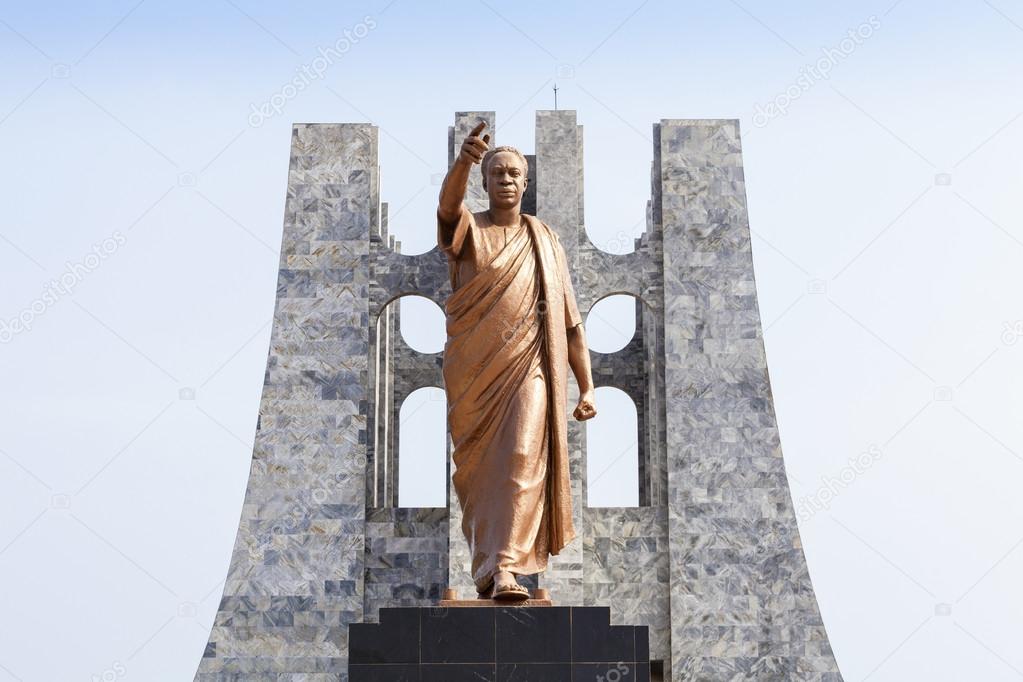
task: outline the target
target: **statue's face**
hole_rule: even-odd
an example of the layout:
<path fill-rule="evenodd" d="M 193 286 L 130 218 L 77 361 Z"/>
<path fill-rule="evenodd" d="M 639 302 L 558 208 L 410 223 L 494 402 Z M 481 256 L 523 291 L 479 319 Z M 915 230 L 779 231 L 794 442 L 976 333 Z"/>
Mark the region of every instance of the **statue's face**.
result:
<path fill-rule="evenodd" d="M 517 155 L 511 152 L 503 151 L 497 153 L 491 158 L 487 173 L 486 187 L 489 197 L 491 207 L 500 208 L 512 208 L 520 203 L 524 192 L 527 180 L 526 171 Z"/>

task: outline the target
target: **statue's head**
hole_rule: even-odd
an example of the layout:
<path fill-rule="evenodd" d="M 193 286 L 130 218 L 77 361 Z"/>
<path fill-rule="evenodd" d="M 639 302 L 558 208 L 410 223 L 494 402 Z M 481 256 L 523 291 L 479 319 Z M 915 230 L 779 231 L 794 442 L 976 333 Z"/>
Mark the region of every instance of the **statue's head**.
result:
<path fill-rule="evenodd" d="M 502 208 L 512 208 L 520 203 L 528 181 L 528 162 L 523 154 L 512 146 L 498 146 L 486 153 L 481 163 L 483 186 L 488 194 L 491 207 Z"/>

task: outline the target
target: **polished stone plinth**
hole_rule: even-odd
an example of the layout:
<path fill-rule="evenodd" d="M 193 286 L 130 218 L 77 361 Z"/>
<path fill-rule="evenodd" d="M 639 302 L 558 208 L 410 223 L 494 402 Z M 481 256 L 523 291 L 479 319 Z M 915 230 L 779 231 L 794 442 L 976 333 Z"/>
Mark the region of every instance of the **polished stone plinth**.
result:
<path fill-rule="evenodd" d="M 378 624 L 351 624 L 349 632 L 349 681 L 354 682 L 589 682 L 620 680 L 647 682 L 651 679 L 647 626 L 610 626 L 610 610 L 605 607 L 559 607 L 487 606 L 475 608 L 381 608 Z"/>

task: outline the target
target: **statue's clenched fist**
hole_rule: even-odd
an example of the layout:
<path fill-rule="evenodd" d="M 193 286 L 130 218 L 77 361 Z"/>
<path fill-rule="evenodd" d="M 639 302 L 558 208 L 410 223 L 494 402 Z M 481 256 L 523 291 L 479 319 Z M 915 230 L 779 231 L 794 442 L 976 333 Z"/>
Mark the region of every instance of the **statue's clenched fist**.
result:
<path fill-rule="evenodd" d="M 595 392 L 591 389 L 582 392 L 576 407 L 573 412 L 574 418 L 578 421 L 584 421 L 592 418 L 596 416 L 595 399 Z"/>

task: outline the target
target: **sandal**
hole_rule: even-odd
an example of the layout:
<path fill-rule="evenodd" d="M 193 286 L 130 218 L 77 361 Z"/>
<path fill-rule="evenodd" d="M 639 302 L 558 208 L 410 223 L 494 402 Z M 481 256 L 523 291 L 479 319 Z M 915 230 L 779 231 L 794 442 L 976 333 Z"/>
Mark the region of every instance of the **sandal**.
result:
<path fill-rule="evenodd" d="M 498 601 L 521 601 L 529 599 L 530 595 L 528 589 L 517 583 L 512 575 L 514 581 L 500 586 L 495 579 L 491 595 L 491 598 Z"/>

